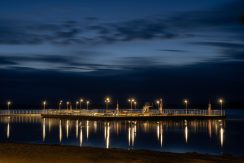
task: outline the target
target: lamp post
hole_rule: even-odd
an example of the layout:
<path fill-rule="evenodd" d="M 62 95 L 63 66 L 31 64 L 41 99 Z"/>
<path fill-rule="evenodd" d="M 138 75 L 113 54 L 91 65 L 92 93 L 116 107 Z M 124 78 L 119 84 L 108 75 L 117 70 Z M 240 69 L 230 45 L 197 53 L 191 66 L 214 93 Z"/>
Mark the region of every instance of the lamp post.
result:
<path fill-rule="evenodd" d="M 90 101 L 88 101 L 86 102 L 87 106 L 87 111 L 90 103 Z"/>
<path fill-rule="evenodd" d="M 134 101 L 135 109 L 137 108 L 137 101 Z"/>
<path fill-rule="evenodd" d="M 219 101 L 221 109 L 221 117 L 222 115 L 222 111 L 223 99 L 219 99 Z"/>
<path fill-rule="evenodd" d="M 72 102 L 70 102 L 69 110 L 70 108 L 71 112 L 73 108 L 72 107 Z"/>
<path fill-rule="evenodd" d="M 132 110 L 132 105 L 135 100 L 134 98 L 131 98 L 129 99 L 128 100 L 129 103 L 130 101 L 131 107 Z"/>
<path fill-rule="evenodd" d="M 79 103 L 79 102 L 80 101 L 76 101 L 76 111 Z"/>
<path fill-rule="evenodd" d="M 10 108 L 11 103 L 12 105 L 11 101 L 7 101 L 7 105 L 8 111 Z"/>
<path fill-rule="evenodd" d="M 67 108 L 67 110 L 69 110 L 69 106 L 70 102 L 68 101 L 66 102 Z"/>
<path fill-rule="evenodd" d="M 158 107 L 159 110 L 159 107 L 160 101 L 158 100 L 157 99 L 156 103 Z"/>
<path fill-rule="evenodd" d="M 108 110 L 109 102 L 110 104 L 111 100 L 108 96 L 105 100 L 106 108 L 106 112 Z"/>
<path fill-rule="evenodd" d="M 188 104 L 188 100 L 186 99 L 185 98 L 184 102 L 186 106 L 186 113 L 187 115 Z"/>
<path fill-rule="evenodd" d="M 63 102 L 61 99 L 59 102 L 59 110 L 61 110 L 61 106 Z"/>
<path fill-rule="evenodd" d="M 46 101 L 43 101 L 43 108 L 45 111 L 47 103 Z"/>
<path fill-rule="evenodd" d="M 80 104 L 79 102 L 79 107 L 81 110 L 81 103 L 85 100 L 81 99 L 79 100 Z"/>

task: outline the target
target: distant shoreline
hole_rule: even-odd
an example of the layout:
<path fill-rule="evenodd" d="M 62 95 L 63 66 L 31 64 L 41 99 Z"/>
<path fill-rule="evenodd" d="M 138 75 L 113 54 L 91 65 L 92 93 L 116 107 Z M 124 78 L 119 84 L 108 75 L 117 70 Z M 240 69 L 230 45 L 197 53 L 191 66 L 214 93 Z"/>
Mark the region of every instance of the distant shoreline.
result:
<path fill-rule="evenodd" d="M 244 158 L 233 157 L 229 155 L 217 156 L 204 154 L 190 153 L 181 154 L 180 153 L 157 152 L 142 150 L 134 150 L 112 149 L 107 149 L 86 147 L 64 146 L 59 145 L 29 144 L 0 143 L 0 162 L 63 162 L 67 162 L 71 163 L 76 162 L 171 162 L 169 163 L 176 162 L 236 162 L 244 162 Z"/>

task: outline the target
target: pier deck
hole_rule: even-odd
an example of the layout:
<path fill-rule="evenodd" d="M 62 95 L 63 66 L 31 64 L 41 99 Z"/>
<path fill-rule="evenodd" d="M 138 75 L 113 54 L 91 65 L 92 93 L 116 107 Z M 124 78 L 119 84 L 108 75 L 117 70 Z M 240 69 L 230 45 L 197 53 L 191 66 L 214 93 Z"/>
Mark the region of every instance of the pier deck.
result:
<path fill-rule="evenodd" d="M 225 113 L 218 110 L 211 110 L 213 111 L 209 112 L 206 110 L 191 109 L 186 111 L 181 109 L 166 109 L 161 113 L 157 110 L 151 110 L 150 112 L 144 113 L 140 110 L 120 110 L 119 112 L 108 110 L 110 111 L 102 110 L 76 110 L 68 111 L 63 110 L 49 111 L 42 114 L 40 115 L 44 118 L 50 118 L 71 119 L 77 119 L 98 120 L 154 120 L 175 119 L 224 119 L 225 117 Z"/>
<path fill-rule="evenodd" d="M 76 119 L 99 120 L 153 120 L 176 119 L 223 119 L 226 117 L 224 111 L 216 110 L 211 110 L 211 113 L 207 110 L 193 109 L 184 110 L 186 109 L 165 109 L 160 113 L 159 110 L 153 109 L 147 112 L 143 112 L 142 110 L 136 109 L 129 109 L 113 110 L 93 109 L 89 110 L 85 109 L 77 110 L 63 110 L 51 109 L 49 110 L 4 110 L 0 111 L 0 116 L 41 116 L 44 118 L 49 118 L 72 119 Z"/>

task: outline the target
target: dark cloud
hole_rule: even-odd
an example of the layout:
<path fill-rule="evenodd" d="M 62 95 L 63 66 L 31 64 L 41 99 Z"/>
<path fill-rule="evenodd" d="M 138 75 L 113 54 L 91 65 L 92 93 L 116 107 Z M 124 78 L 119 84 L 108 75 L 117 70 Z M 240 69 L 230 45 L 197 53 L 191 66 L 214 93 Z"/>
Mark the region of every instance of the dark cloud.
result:
<path fill-rule="evenodd" d="M 91 25 L 87 27 L 75 21 L 69 21 L 62 24 L 42 24 L 30 25 L 19 27 L 16 23 L 12 26 L 6 24 L 7 26 L 0 25 L 0 35 L 2 39 L 0 39 L 0 43 L 5 44 L 34 44 L 48 42 L 59 44 L 86 43 L 86 44 L 109 43 L 119 41 L 145 40 L 149 40 L 157 38 L 164 39 L 169 39 L 177 37 L 177 34 L 167 29 L 166 25 L 163 22 L 163 20 L 157 20 L 140 19 L 117 23 L 101 24 Z M 93 33 L 92 37 L 88 37 L 86 33 Z"/>
<path fill-rule="evenodd" d="M 212 46 L 218 48 L 218 49 L 221 55 L 222 53 L 222 58 L 220 58 L 224 61 L 228 61 L 230 60 L 235 61 L 239 61 L 244 62 L 244 43 L 238 43 L 220 42 L 195 42 L 192 44 L 199 45 L 208 46 Z M 220 60 L 219 58 L 218 61 Z"/>
<path fill-rule="evenodd" d="M 244 62 L 244 48 L 242 49 L 229 48 L 221 51 L 225 54 L 225 55 L 230 57 L 230 59 L 235 59 L 235 60 L 240 62 Z"/>
<path fill-rule="evenodd" d="M 110 33 L 109 27 L 104 26 L 100 25 L 92 25 L 86 28 L 89 30 L 94 31 L 102 35 L 105 35 Z"/>
<path fill-rule="evenodd" d="M 244 15 L 243 13 L 240 17 L 240 20 L 241 24 L 244 24 Z"/>
<path fill-rule="evenodd" d="M 0 44 L 38 44 L 42 43 L 42 37 L 39 36 L 34 34 L 27 33 L 24 29 L 22 30 L 18 29 L 18 27 L 4 26 L 0 25 Z"/>
<path fill-rule="evenodd" d="M 60 56 L 42 55 L 37 55 L 33 56 L 0 56 L 0 61 L 2 65 L 2 61 L 8 62 L 11 63 L 17 63 L 22 61 L 27 62 L 31 62 L 35 61 L 34 62 L 38 61 L 40 62 L 57 63 L 68 63 L 72 61 L 69 56 L 63 56 L 65 57 Z"/>
<path fill-rule="evenodd" d="M 99 23 L 94 21 L 93 25 L 86 25 L 76 21 L 66 21 L 62 23 L 37 24 L 22 26 L 20 26 L 9 21 L 1 21 L 0 28 L 0 44 L 38 44 L 46 42 L 49 42 L 57 44 L 76 44 L 87 43 L 85 44 L 110 43 L 120 41 L 146 40 L 157 39 L 168 39 L 189 36 L 189 29 L 208 28 L 216 27 L 237 26 L 239 22 L 241 13 L 244 10 L 238 6 L 244 6 L 243 1 L 238 1 L 227 5 L 231 6 L 233 7 L 221 7 L 215 11 L 189 12 L 181 13 L 175 16 L 171 16 L 159 18 L 155 17 L 146 18 L 114 23 Z M 94 33 L 92 37 L 87 37 L 86 34 L 90 32 Z M 96 20 L 96 18 L 89 18 L 89 20 Z M 240 18 L 242 23 L 243 14 Z M 229 14 L 224 14 L 225 11 Z"/>
<path fill-rule="evenodd" d="M 16 62 L 12 60 L 11 60 L 7 57 L 0 56 L 0 65 L 5 65 L 3 66 L 12 65 L 17 65 L 17 62 Z"/>
<path fill-rule="evenodd" d="M 97 43 L 109 43 L 121 41 L 120 42 L 126 41 L 141 40 L 163 39 L 171 39 L 179 36 L 176 34 L 168 29 L 161 19 L 150 19 L 144 18 L 146 19 L 138 19 L 134 20 L 115 23 L 101 24 L 93 25 L 88 27 L 88 31 L 89 29 L 99 35 L 97 35 Z"/>
<path fill-rule="evenodd" d="M 193 42 L 193 44 L 199 45 L 212 46 L 222 48 L 231 48 L 244 49 L 244 43 L 238 43 L 222 42 Z"/>
<path fill-rule="evenodd" d="M 227 3 L 226 5 L 218 6 L 213 9 L 209 9 L 204 11 L 196 11 L 179 13 L 174 16 L 157 16 L 118 22 L 114 23 L 101 23 L 97 17 L 87 17 L 83 19 L 93 23 L 81 23 L 83 20 L 77 21 L 70 20 L 59 23 L 39 23 L 41 24 L 34 23 L 31 25 L 12 21 L 0 20 L 0 44 L 38 44 L 50 42 L 56 44 L 88 44 L 111 43 L 121 41 L 146 40 L 159 39 L 170 39 L 182 37 L 194 37 L 194 33 L 203 30 L 200 28 L 208 28 L 206 29 L 217 28 L 219 32 L 221 30 L 229 30 L 229 32 L 236 33 L 241 32 L 244 36 L 244 30 L 238 27 L 243 20 L 243 15 L 244 9 L 239 6 L 244 6 L 244 1 L 239 0 Z M 91 36 L 87 36 L 87 33 L 91 33 Z"/>
<path fill-rule="evenodd" d="M 116 36 L 119 40 L 128 41 L 134 40 L 136 39 L 140 40 L 140 39 L 144 40 L 148 40 L 156 38 L 171 38 L 176 37 L 176 34 L 168 32 L 167 29 L 166 25 L 163 22 L 163 20 L 158 20 L 152 21 L 145 19 L 141 19 L 143 20 L 135 20 L 126 22 L 116 25 L 115 26 L 115 32 L 114 36 Z"/>
<path fill-rule="evenodd" d="M 38 63 L 43 63 L 47 65 L 43 68 L 47 70 L 59 71 L 82 72 L 97 71 L 114 70 L 124 68 L 126 68 L 120 65 L 116 65 L 108 64 L 110 65 L 99 64 L 89 63 L 89 62 L 93 57 L 104 54 L 92 51 L 78 51 L 73 53 L 76 55 L 63 55 L 63 56 L 51 54 L 46 55 L 36 54 L 32 54 L 21 56 L 12 54 L 11 56 L 7 55 L 1 55 L 0 58 L 0 65 L 5 66 L 0 68 L 8 69 L 12 69 L 21 70 L 23 67 L 23 72 L 26 64 L 27 66 L 29 62 L 33 64 Z M 34 66 L 33 70 L 34 69 L 38 69 L 39 68 Z"/>
<path fill-rule="evenodd" d="M 120 62 L 122 63 L 128 67 L 131 68 L 145 67 L 143 68 L 150 67 L 156 67 L 154 66 L 158 65 L 159 62 L 157 58 L 151 57 L 126 57 Z"/>
<path fill-rule="evenodd" d="M 28 30 L 29 29 L 30 31 L 37 32 L 42 32 L 40 33 L 45 32 L 53 32 L 58 31 L 60 30 L 62 26 L 58 25 L 59 24 L 54 24 L 50 23 L 48 24 L 45 23 L 41 24 L 36 24 L 28 25 L 26 26 Z"/>
<path fill-rule="evenodd" d="M 190 51 L 185 50 L 173 49 L 172 49 L 159 49 L 159 51 L 172 52 L 181 53 L 185 53 Z"/>

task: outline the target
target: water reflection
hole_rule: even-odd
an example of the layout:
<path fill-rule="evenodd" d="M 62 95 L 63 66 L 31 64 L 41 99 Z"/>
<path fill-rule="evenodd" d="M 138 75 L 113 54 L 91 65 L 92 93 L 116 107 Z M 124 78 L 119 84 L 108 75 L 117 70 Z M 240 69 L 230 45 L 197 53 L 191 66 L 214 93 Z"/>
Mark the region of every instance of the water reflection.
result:
<path fill-rule="evenodd" d="M 108 122 L 100 121 L 76 120 L 68 120 L 52 119 L 36 117 L 10 117 L 12 118 L 4 117 L 0 117 L 0 124 L 5 124 L 4 130 L 6 131 L 4 135 L 5 139 L 9 139 L 11 133 L 11 141 L 17 140 L 21 142 L 21 138 L 25 142 L 31 141 L 32 142 L 58 143 L 71 145 L 86 146 L 92 146 L 108 148 L 114 147 L 119 148 L 143 149 L 145 147 L 150 146 L 150 148 L 157 148 L 157 150 L 163 150 L 170 147 L 170 142 L 174 142 L 179 146 L 183 148 L 187 148 L 186 144 L 192 146 L 200 140 L 204 142 L 209 142 L 215 147 L 224 148 L 225 138 L 224 140 L 225 132 L 225 121 L 211 120 L 202 120 L 174 121 L 170 120 L 164 121 L 112 121 Z M 17 129 L 16 125 L 21 126 L 21 130 L 26 128 L 25 132 L 16 131 Z M 28 136 L 27 131 L 32 137 L 27 139 Z M 64 140 L 65 134 L 67 139 Z M 84 142 L 84 135 L 86 139 Z M 40 140 L 40 135 L 42 136 Z M 35 125 L 28 125 L 33 124 Z"/>
<path fill-rule="evenodd" d="M 43 142 L 45 142 L 46 134 L 46 118 L 44 118 L 43 120 L 43 124 L 42 127 L 43 125 L 42 129 L 43 127 L 42 134 Z"/>
<path fill-rule="evenodd" d="M 86 121 L 86 137 L 88 141 L 89 135 L 89 121 Z"/>
<path fill-rule="evenodd" d="M 76 138 L 78 138 L 79 127 L 78 124 L 78 120 L 76 120 Z"/>
<path fill-rule="evenodd" d="M 69 136 L 69 120 L 66 120 L 66 137 L 68 140 Z"/>
<path fill-rule="evenodd" d="M 187 144 L 188 138 L 188 130 L 187 121 L 185 119 L 185 131 L 184 129 L 185 137 L 185 141 Z"/>
<path fill-rule="evenodd" d="M 157 139 L 160 143 L 161 148 L 163 144 L 163 123 L 161 122 L 157 122 Z"/>
<path fill-rule="evenodd" d="M 48 119 L 48 123 L 49 133 L 51 132 L 52 124 L 52 123 L 51 119 Z"/>
<path fill-rule="evenodd" d="M 9 139 L 10 135 L 10 123 L 8 121 L 7 128 L 7 139 Z"/>
<path fill-rule="evenodd" d="M 82 126 L 80 126 L 80 138 L 79 141 L 81 147 L 82 145 L 83 139 Z"/>
<path fill-rule="evenodd" d="M 223 147 L 224 139 L 224 130 L 221 126 L 220 133 L 220 137 L 221 147 Z"/>
<path fill-rule="evenodd" d="M 110 123 L 109 122 L 105 122 L 104 125 L 105 129 L 104 127 L 104 135 L 106 147 L 108 149 L 109 148 L 110 138 Z"/>
<path fill-rule="evenodd" d="M 208 120 L 208 132 L 210 139 L 212 136 L 212 124 L 211 120 Z"/>
<path fill-rule="evenodd" d="M 128 135 L 128 143 L 129 147 L 133 148 L 134 146 L 135 139 L 136 135 L 136 122 L 134 121 L 130 122 L 129 121 Z"/>
<path fill-rule="evenodd" d="M 63 121 L 59 120 L 59 141 L 61 144 L 62 140 L 62 122 Z"/>
<path fill-rule="evenodd" d="M 220 141 L 221 147 L 223 147 L 224 141 L 224 135 L 223 122 L 221 121 L 219 121 L 220 129 Z"/>
<path fill-rule="evenodd" d="M 94 121 L 94 130 L 96 134 L 97 131 L 97 121 Z"/>

